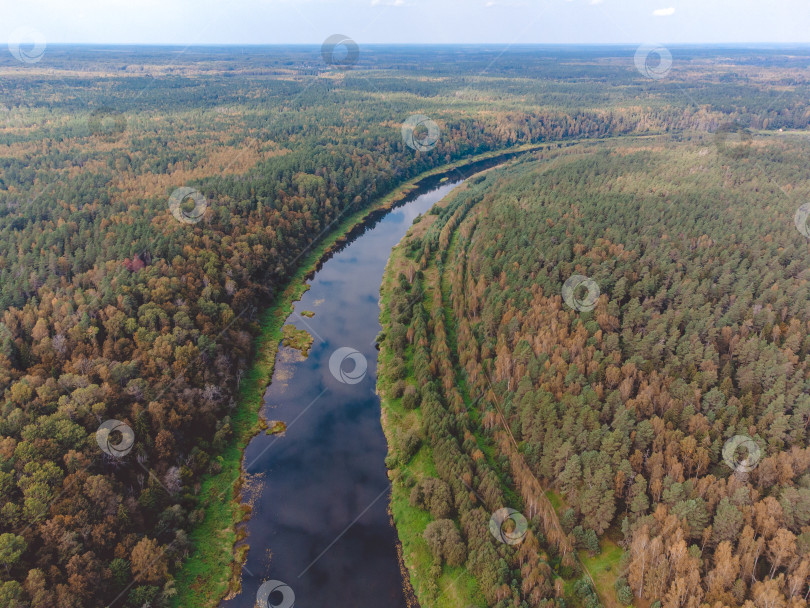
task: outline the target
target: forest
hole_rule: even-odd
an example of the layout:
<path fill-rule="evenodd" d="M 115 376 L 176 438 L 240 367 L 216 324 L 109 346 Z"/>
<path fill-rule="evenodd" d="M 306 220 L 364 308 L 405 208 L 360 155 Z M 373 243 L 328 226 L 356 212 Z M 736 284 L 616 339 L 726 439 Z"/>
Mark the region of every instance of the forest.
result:
<path fill-rule="evenodd" d="M 802 133 L 755 137 L 745 154 L 731 154 L 713 138 L 697 133 L 676 144 L 664 138 L 629 138 L 533 155 L 479 177 L 415 224 L 389 263 L 384 291 L 381 386 L 390 448 L 388 464 L 395 476 L 394 513 L 401 535 L 408 535 L 421 605 L 450 606 L 459 576 L 467 577 L 465 600 L 489 606 L 655 606 L 665 608 L 801 608 L 810 598 L 810 322 L 807 307 L 810 248 L 800 212 L 810 190 L 806 172 L 810 146 Z M 516 518 L 505 528 L 518 542 L 504 542 L 488 529 L 491 515 L 504 507 L 516 509 L 528 522 L 522 531 Z M 587 289 L 566 290 L 570 277 L 588 278 Z"/>
<path fill-rule="evenodd" d="M 201 489 L 232 442 L 239 387 L 254 356 L 259 314 L 277 299 L 304 256 L 349 214 L 371 207 L 402 183 L 426 171 L 485 152 L 534 143 L 652 136 L 676 144 L 738 125 L 756 134 L 805 129 L 810 121 L 809 55 L 774 51 L 682 50 L 670 80 L 655 83 L 634 70 L 631 49 L 486 48 L 374 47 L 349 71 L 323 64 L 315 47 L 198 48 L 186 54 L 160 47 L 92 48 L 54 45 L 41 63 L 22 65 L 6 54 L 0 65 L 0 607 L 177 606 L 176 578 L 194 549 L 192 534 L 209 516 Z M 628 553 L 615 593 L 676 607 L 673 593 L 698 579 L 704 589 L 699 602 L 731 606 L 773 595 L 771 606 L 800 606 L 807 591 L 807 478 L 806 315 L 803 304 L 806 241 L 780 213 L 803 192 L 804 143 L 795 134 L 790 141 L 772 138 L 754 154 L 701 155 L 655 140 L 650 151 L 616 149 L 608 155 L 561 152 L 554 170 L 540 175 L 529 162 L 489 189 L 491 177 L 469 188 L 482 200 L 465 199 L 410 252 L 420 273 L 436 262 L 448 289 L 405 281 L 391 299 L 401 308 L 387 337 L 396 353 L 421 349 L 411 367 L 400 366 L 402 398 L 427 420 L 407 441 L 409 451 L 433 441 L 439 474 L 415 487 L 414 502 L 437 516 L 430 537 L 442 562 L 469 570 L 489 603 L 543 605 L 581 569 L 572 549 L 608 536 Z M 476 493 L 489 504 L 522 500 L 540 487 L 553 489 L 565 506 L 558 528 L 533 526 L 518 555 L 491 545 Z M 738 431 L 757 438 L 766 457 L 745 481 L 717 469 L 723 438 Z M 597 279 L 603 294 L 593 312 L 575 315 L 561 306 L 558 286 L 573 271 Z M 436 120 L 442 137 L 431 151 L 412 150 L 402 141 L 401 124 L 416 112 Z M 194 188 L 206 202 L 200 221 L 176 221 L 168 199 L 180 187 Z M 550 509 L 538 496 L 537 513 Z"/>

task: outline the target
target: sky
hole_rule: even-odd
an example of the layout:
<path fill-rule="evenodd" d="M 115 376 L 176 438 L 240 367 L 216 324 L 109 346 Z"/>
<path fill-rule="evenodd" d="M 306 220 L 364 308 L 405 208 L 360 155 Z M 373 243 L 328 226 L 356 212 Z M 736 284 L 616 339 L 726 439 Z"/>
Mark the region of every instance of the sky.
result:
<path fill-rule="evenodd" d="M 48 43 L 229 44 L 263 44 L 320 43 L 331 34 L 342 34 L 362 43 L 647 43 L 810 43 L 810 0 L 21 0 L 0 0 L 0 40 L 14 39 L 20 31 L 35 31 Z"/>

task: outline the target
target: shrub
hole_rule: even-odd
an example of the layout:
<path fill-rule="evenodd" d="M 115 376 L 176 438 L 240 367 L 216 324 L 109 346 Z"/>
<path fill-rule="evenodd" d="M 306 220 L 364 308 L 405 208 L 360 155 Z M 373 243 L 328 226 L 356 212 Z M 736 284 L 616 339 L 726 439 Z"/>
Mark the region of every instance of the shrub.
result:
<path fill-rule="evenodd" d="M 405 409 L 410 410 L 416 409 L 420 405 L 420 401 L 415 387 L 411 385 L 407 385 L 404 389 L 402 399 L 402 404 Z"/>

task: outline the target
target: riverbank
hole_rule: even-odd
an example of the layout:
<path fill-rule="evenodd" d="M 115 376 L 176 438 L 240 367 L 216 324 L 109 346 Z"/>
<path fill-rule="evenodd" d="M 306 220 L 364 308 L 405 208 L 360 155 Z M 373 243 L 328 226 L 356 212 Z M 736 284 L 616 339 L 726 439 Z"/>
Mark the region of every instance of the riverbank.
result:
<path fill-rule="evenodd" d="M 489 512 L 506 505 L 528 513 L 537 502 L 514 482 L 523 467 L 514 467 L 521 457 L 504 438 L 511 437 L 508 427 L 499 432 L 482 421 L 483 408 L 475 407 L 479 399 L 494 400 L 493 393 L 473 399 L 465 370 L 461 367 L 458 345 L 459 326 L 452 303 L 451 282 L 459 277 L 452 270 L 464 267 L 474 219 L 478 204 L 487 194 L 476 186 L 484 176 L 472 180 L 446 197 L 416 223 L 391 254 L 382 283 L 380 304 L 382 329 L 378 370 L 378 391 L 381 397 L 383 429 L 389 444 L 387 463 L 393 487 L 391 509 L 403 550 L 405 566 L 422 607 L 439 608 L 494 604 L 493 573 L 481 567 L 482 557 L 514 559 L 513 555 L 483 548 L 477 532 L 470 532 L 471 507 L 463 515 L 458 498 L 469 490 L 471 505 Z M 613 586 L 622 550 L 603 538 L 604 554 L 588 559 L 583 550 L 578 555 L 549 546 L 536 516 L 532 525 L 541 540 L 528 541 L 537 563 L 546 569 L 541 578 L 578 606 L 583 572 L 607 606 L 616 606 Z M 435 536 L 436 525 L 447 527 L 448 518 L 476 544 L 477 557 L 471 545 L 469 561 L 453 568 L 444 557 L 438 557 L 424 536 Z M 443 512 L 419 497 L 420 487 L 454 486 L 455 505 Z M 462 426 L 457 435 L 459 449 L 454 452 L 429 431 L 440 424 Z M 479 479 L 497 480 L 502 500 L 496 498 L 491 485 L 473 488 L 472 475 L 464 482 L 465 466 L 474 461 Z M 546 518 L 560 530 L 559 514 L 550 506 Z M 432 382 L 443 396 L 443 404 L 436 400 Z M 452 465 L 448 464 L 448 452 L 457 454 Z M 509 454 L 509 466 L 505 465 L 505 454 Z M 591 570 L 600 575 L 594 581 Z M 496 400 L 490 405 L 498 411 Z"/>
<path fill-rule="evenodd" d="M 408 477 L 414 480 L 437 476 L 431 447 L 424 442 L 408 463 L 401 462 L 400 451 L 403 437 L 411 430 L 422 427 L 422 414 L 419 408 L 407 410 L 395 387 L 397 382 L 392 376 L 397 364 L 404 364 L 408 372 L 405 382 L 414 388 L 418 382 L 412 376 L 413 350 L 409 348 L 403 360 L 398 359 L 389 346 L 387 340 L 382 340 L 379 346 L 377 390 L 381 401 L 381 418 L 383 430 L 389 446 L 389 455 L 386 462 L 392 484 L 390 511 L 400 543 L 401 570 L 409 576 L 409 583 L 420 605 L 432 608 L 446 608 L 475 605 L 483 599 L 476 579 L 462 567 L 452 568 L 446 566 L 439 572 L 432 571 L 433 558 L 423 534 L 432 519 L 429 513 L 411 505 Z M 387 264 L 380 292 L 380 319 L 384 335 L 391 324 L 390 306 L 394 288 L 401 272 L 407 274 L 409 264 L 406 253 L 411 241 L 424 235 L 438 216 L 426 213 L 393 250 Z M 434 209 L 446 206 L 465 185 L 462 185 L 435 205 Z M 422 303 L 428 311 L 431 307 L 431 297 L 426 293 Z"/>
<path fill-rule="evenodd" d="M 241 568 L 249 548 L 238 525 L 250 517 L 250 507 L 241 503 L 240 492 L 243 483 L 242 460 L 244 450 L 251 438 L 263 428 L 264 422 L 260 416 L 264 394 L 272 379 L 277 352 L 283 336 L 283 328 L 295 304 L 308 289 L 306 282 L 324 260 L 345 243 L 353 233 L 400 203 L 426 179 L 447 174 L 487 160 L 507 157 L 547 146 L 532 144 L 509 149 L 489 152 L 428 171 L 407 182 L 372 206 L 349 215 L 322 241 L 312 248 L 287 286 L 260 317 L 260 334 L 255 338 L 255 361 L 243 378 L 238 397 L 238 404 L 230 418 L 235 437 L 218 459 L 221 469 L 219 473 L 205 479 L 202 484 L 198 506 L 205 511 L 203 520 L 191 533 L 190 538 L 195 547 L 194 553 L 187 559 L 176 580 L 176 594 L 171 604 L 178 607 L 193 606 L 197 607 L 216 606 L 220 600 L 237 592 L 241 584 Z"/>

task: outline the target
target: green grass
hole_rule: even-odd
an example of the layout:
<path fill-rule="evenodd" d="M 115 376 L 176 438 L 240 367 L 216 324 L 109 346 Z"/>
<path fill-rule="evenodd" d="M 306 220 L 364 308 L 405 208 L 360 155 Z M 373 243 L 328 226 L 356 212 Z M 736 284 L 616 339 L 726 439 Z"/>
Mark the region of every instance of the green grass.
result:
<path fill-rule="evenodd" d="M 606 608 L 617 608 L 621 606 L 616 598 L 614 584 L 619 575 L 619 564 L 624 553 L 623 549 L 606 535 L 599 540 L 601 553 L 592 557 L 587 551 L 581 550 L 577 552 L 579 560 L 591 575 L 597 592 L 605 607 Z M 547 490 L 545 494 L 558 514 L 569 507 L 560 495 L 552 490 Z M 566 591 L 570 591 L 568 585 Z M 572 580 L 570 586 L 574 585 Z"/>
<path fill-rule="evenodd" d="M 292 348 L 301 352 L 302 356 L 306 358 L 315 339 L 305 330 L 300 329 L 290 324 L 285 324 L 282 329 L 282 333 L 283 337 L 282 342 L 283 346 Z"/>
<path fill-rule="evenodd" d="M 601 554 L 591 557 L 585 550 L 579 553 L 581 558 L 586 564 L 594 577 L 604 572 L 615 572 L 615 568 L 618 564 L 622 556 L 623 552 L 621 548 L 609 539 L 604 538 L 600 540 Z"/>
<path fill-rule="evenodd" d="M 616 598 L 614 584 L 619 573 L 619 563 L 624 552 L 621 547 L 606 537 L 600 539 L 601 554 L 592 557 L 585 551 L 578 551 L 579 558 L 591 574 L 598 594 L 605 604 L 605 608 L 612 608 L 621 606 Z"/>
<path fill-rule="evenodd" d="M 558 494 L 552 490 L 547 490 L 545 493 L 555 511 L 559 514 L 563 504 L 562 498 Z"/>
<path fill-rule="evenodd" d="M 377 209 L 388 208 L 416 187 L 417 182 L 427 177 L 508 152 L 529 150 L 538 146 L 525 145 L 507 150 L 493 151 L 445 165 L 419 175 L 372 205 L 345 217 L 326 238 L 313 247 L 305 257 L 285 288 L 262 314 L 259 323 L 260 331 L 254 341 L 255 358 L 242 380 L 235 409 L 231 416 L 233 439 L 217 458 L 221 468 L 219 473 L 207 476 L 202 480 L 197 507 L 204 509 L 204 518 L 189 533 L 194 549 L 175 578 L 176 593 L 170 604 L 176 608 L 217 606 L 222 598 L 240 589 L 241 567 L 248 547 L 242 544 L 236 556 L 233 547 L 241 538 L 236 528 L 250 513 L 239 501 L 242 454 L 250 439 L 263 428 L 259 416 L 265 391 L 272 378 L 276 355 L 283 336 L 283 328 L 295 305 L 308 288 L 306 278 L 317 266 L 318 261 L 355 226 Z"/>
<path fill-rule="evenodd" d="M 430 576 L 430 569 L 433 559 L 429 548 L 422 535 L 425 529 L 432 519 L 429 513 L 410 505 L 409 500 L 409 490 L 401 484 L 395 484 L 392 496 L 392 512 L 402 546 L 405 563 L 418 598 L 423 608 L 453 608 L 485 605 L 476 581 L 463 567 L 453 568 L 445 566 L 437 583 L 438 593 L 436 600 L 429 603 L 425 601 L 427 594 L 427 582 Z M 427 453 L 422 460 L 433 462 Z"/>

